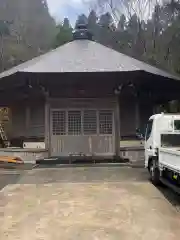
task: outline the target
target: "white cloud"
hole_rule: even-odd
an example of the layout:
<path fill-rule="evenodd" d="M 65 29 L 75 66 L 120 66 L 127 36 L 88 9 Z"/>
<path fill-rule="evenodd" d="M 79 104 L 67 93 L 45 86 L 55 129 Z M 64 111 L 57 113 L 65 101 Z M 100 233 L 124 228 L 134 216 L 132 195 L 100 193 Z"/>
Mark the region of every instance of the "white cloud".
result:
<path fill-rule="evenodd" d="M 66 8 L 67 5 L 71 6 L 75 8 L 79 6 L 79 7 L 83 5 L 83 0 L 47 0 L 49 7 L 49 9 L 52 15 L 56 15 L 58 11 L 64 9 L 62 8 Z"/>
<path fill-rule="evenodd" d="M 65 18 L 63 17 L 68 17 L 73 25 L 74 25 L 75 22 L 78 16 L 78 15 L 83 13 L 88 14 L 88 6 L 85 4 L 83 3 L 87 0 L 47 0 L 49 8 L 49 10 L 51 14 L 56 20 L 58 22 L 63 20 Z"/>

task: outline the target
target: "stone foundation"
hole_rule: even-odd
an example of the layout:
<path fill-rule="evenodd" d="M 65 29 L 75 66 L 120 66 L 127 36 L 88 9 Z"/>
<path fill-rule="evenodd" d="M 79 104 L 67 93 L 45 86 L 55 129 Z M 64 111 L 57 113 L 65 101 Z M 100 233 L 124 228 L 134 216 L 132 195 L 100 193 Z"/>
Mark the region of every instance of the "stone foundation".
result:
<path fill-rule="evenodd" d="M 128 159 L 131 164 L 140 165 L 138 164 L 143 165 L 144 165 L 145 158 L 144 153 L 144 147 L 142 146 L 138 146 L 134 147 L 121 147 L 120 154 L 121 154 L 121 158 L 126 159 Z"/>

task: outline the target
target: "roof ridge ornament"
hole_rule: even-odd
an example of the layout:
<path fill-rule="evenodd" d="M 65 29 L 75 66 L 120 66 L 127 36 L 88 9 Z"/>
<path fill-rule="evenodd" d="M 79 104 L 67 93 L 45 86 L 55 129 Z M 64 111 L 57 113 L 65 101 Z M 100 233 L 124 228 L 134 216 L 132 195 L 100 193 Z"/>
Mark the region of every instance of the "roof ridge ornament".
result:
<path fill-rule="evenodd" d="M 89 29 L 88 28 L 88 24 L 86 23 L 77 23 L 73 32 L 73 40 L 93 40 L 93 36 Z"/>

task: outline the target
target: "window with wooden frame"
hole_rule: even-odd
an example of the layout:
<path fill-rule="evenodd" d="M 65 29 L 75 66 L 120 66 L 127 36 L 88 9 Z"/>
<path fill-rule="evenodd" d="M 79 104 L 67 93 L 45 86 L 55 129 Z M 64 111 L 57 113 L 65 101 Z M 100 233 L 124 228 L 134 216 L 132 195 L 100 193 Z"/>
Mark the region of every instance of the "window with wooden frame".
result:
<path fill-rule="evenodd" d="M 105 135 L 109 135 L 113 133 L 113 112 L 110 110 L 103 110 L 99 111 L 99 133 Z"/>
<path fill-rule="evenodd" d="M 83 116 L 83 131 L 84 135 L 90 135 L 97 134 L 97 111 L 95 110 L 85 110 Z"/>
<path fill-rule="evenodd" d="M 82 120 L 81 122 L 82 115 L 81 117 L 81 111 L 78 111 L 74 110 L 72 111 L 68 111 L 68 135 L 72 135 L 76 136 L 77 135 L 81 135 L 82 133 L 82 122 L 81 124 Z"/>
<path fill-rule="evenodd" d="M 52 116 L 52 127 L 53 135 L 66 135 L 66 111 L 53 111 Z"/>

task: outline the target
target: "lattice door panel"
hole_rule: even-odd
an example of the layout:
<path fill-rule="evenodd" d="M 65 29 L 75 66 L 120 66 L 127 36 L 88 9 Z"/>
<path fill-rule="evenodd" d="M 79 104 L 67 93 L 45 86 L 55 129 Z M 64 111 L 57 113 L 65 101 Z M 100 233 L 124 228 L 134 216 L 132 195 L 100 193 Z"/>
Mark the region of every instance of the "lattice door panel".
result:
<path fill-rule="evenodd" d="M 99 111 L 99 133 L 102 134 L 107 135 L 105 134 L 109 135 L 113 134 L 113 112 L 109 110 L 103 110 Z"/>
<path fill-rule="evenodd" d="M 74 135 L 72 136 L 81 135 L 82 133 L 82 120 L 81 111 L 68 111 L 68 135 Z"/>
<path fill-rule="evenodd" d="M 95 110 L 86 110 L 84 111 L 83 120 L 83 131 L 84 135 L 93 135 L 97 134 L 97 111 Z"/>
<path fill-rule="evenodd" d="M 51 113 L 51 152 L 52 156 L 68 156 L 71 154 L 75 154 L 82 153 L 86 155 L 90 154 L 101 155 L 114 155 L 114 131 L 113 110 L 85 109 L 54 109 Z"/>
<path fill-rule="evenodd" d="M 66 135 L 66 111 L 53 111 L 52 116 L 52 129 L 53 135 Z"/>

